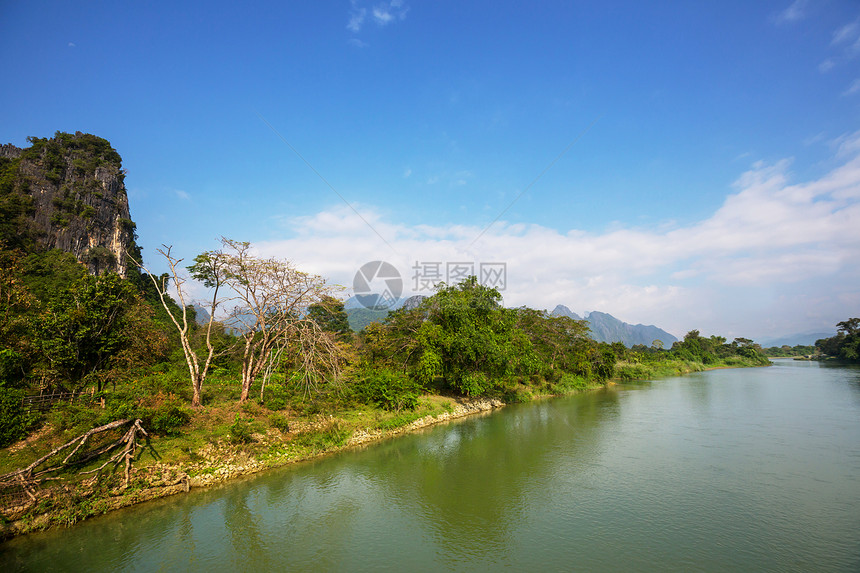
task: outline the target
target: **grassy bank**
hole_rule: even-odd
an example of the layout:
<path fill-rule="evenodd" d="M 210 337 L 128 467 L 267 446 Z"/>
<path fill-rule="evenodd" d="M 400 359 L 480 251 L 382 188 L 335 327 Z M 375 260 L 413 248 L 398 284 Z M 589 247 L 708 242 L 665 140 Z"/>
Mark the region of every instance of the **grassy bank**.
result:
<path fill-rule="evenodd" d="M 203 487 L 237 477 L 321 456 L 351 446 L 503 405 L 500 400 L 465 400 L 444 396 L 429 395 L 420 397 L 414 410 L 391 411 L 370 407 L 345 409 L 324 413 L 303 414 L 270 409 L 253 401 L 240 406 L 231 400 L 210 403 L 193 412 L 182 431 L 160 436 L 151 434 L 135 459 L 130 480 L 125 484 L 122 468 L 103 472 L 99 479 L 83 474 L 103 464 L 101 459 L 55 473 L 62 482 L 50 482 L 35 492 L 36 500 L 23 495 L 18 503 L 7 504 L 0 525 L 0 536 L 6 537 L 57 526 L 67 526 L 86 518 L 140 502 L 186 491 L 193 487 Z M 49 417 L 49 421 L 27 439 L 0 451 L 0 474 L 26 466 L 76 436 L 85 425 L 68 424 L 68 419 L 96 418 L 103 414 L 101 405 L 61 407 Z"/>
<path fill-rule="evenodd" d="M 707 364 L 695 361 L 680 359 L 665 360 L 657 362 L 642 362 L 636 363 L 626 362 L 620 362 L 616 365 L 615 374 L 615 380 L 622 382 L 630 382 L 640 380 L 649 380 L 723 368 L 737 368 L 767 366 L 759 357 L 754 359 L 740 356 L 732 356 L 724 359 L 717 360 Z"/>

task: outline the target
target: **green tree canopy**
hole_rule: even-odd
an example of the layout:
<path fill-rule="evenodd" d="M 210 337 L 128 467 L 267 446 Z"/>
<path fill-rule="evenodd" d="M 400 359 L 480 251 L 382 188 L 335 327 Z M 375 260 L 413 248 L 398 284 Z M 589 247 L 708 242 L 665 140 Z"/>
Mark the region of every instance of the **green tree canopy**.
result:
<path fill-rule="evenodd" d="M 107 274 L 100 277 L 86 275 L 51 299 L 41 316 L 38 331 L 38 343 L 52 373 L 62 387 L 66 381 L 73 391 L 80 390 L 92 375 L 109 368 L 113 359 L 132 342 L 132 333 L 125 327 L 136 292 L 132 285 L 115 274 Z M 100 378 L 98 384 L 100 391 L 102 384 Z"/>
<path fill-rule="evenodd" d="M 345 310 L 343 301 L 330 296 L 324 296 L 320 302 L 311 304 L 308 310 L 308 317 L 318 324 L 322 330 L 333 333 L 340 339 L 346 339 L 351 337 L 351 329 L 349 323 L 348 316 Z"/>

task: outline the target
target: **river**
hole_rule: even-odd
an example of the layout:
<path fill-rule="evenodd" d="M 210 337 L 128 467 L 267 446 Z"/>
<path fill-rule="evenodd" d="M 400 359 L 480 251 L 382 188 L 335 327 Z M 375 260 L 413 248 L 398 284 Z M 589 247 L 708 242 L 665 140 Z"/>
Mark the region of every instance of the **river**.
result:
<path fill-rule="evenodd" d="M 771 368 L 718 370 L 568 397 L 518 405 L 218 487 L 124 509 L 69 528 L 14 539 L 0 545 L 0 571 L 441 571 L 489 571 L 503 568 L 522 571 L 860 571 L 860 369 L 778 359 Z"/>

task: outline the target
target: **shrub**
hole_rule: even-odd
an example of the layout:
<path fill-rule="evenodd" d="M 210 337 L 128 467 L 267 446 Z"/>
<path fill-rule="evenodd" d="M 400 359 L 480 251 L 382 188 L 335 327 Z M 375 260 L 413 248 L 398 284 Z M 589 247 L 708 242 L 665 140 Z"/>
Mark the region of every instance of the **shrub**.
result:
<path fill-rule="evenodd" d="M 63 431 L 70 430 L 78 434 L 98 426 L 101 419 L 91 406 L 80 402 L 73 403 L 59 403 L 55 404 L 47 415 L 48 420 L 56 433 L 62 433 Z"/>
<path fill-rule="evenodd" d="M 20 353 L 13 350 L 4 348 L 0 350 L 0 388 L 20 388 L 25 385 L 24 374 L 26 367 L 24 358 Z"/>
<path fill-rule="evenodd" d="M 247 419 L 242 417 L 237 413 L 233 423 L 229 427 L 229 431 L 230 441 L 235 444 L 247 444 L 253 441 L 252 435 L 254 432 L 252 425 L 252 419 Z"/>
<path fill-rule="evenodd" d="M 105 395 L 105 407 L 95 418 L 96 425 L 105 424 L 118 419 L 141 419 L 144 429 L 155 434 L 165 436 L 178 434 L 180 428 L 188 424 L 191 419 L 191 415 L 180 398 L 174 394 L 159 392 L 147 398 L 140 398 L 134 386 L 129 386 L 116 392 Z"/>
<path fill-rule="evenodd" d="M 289 420 L 285 415 L 278 412 L 274 412 L 269 418 L 271 426 L 285 433 L 289 432 Z"/>
<path fill-rule="evenodd" d="M 35 417 L 28 413 L 23 407 L 21 402 L 23 397 L 23 391 L 15 390 L 0 387 L 0 447 L 5 447 L 26 436 L 29 430 L 35 421 Z"/>
<path fill-rule="evenodd" d="M 588 388 L 588 382 L 586 378 L 572 373 L 564 373 L 556 384 L 553 385 L 553 391 L 557 393 L 562 393 Z"/>
<path fill-rule="evenodd" d="M 191 419 L 190 413 L 183 407 L 173 404 L 167 404 L 159 408 L 154 409 L 150 415 L 150 427 L 155 434 L 164 435 L 175 435 L 179 433 L 178 430 L 189 423 Z"/>
<path fill-rule="evenodd" d="M 652 373 L 650 368 L 642 364 L 620 363 L 616 367 L 616 374 L 620 379 L 625 381 L 644 380 L 651 378 Z"/>
<path fill-rule="evenodd" d="M 368 404 L 374 404 L 388 410 L 414 409 L 418 404 L 418 399 L 423 389 L 421 384 L 411 379 L 405 374 L 384 369 L 374 369 L 366 368 L 357 374 L 352 385 L 352 390 L 359 401 Z"/>
<path fill-rule="evenodd" d="M 283 385 L 277 384 L 272 384 L 267 386 L 264 392 L 263 405 L 270 410 L 282 410 L 288 407 L 290 397 L 290 393 L 285 389 Z"/>
<path fill-rule="evenodd" d="M 455 390 L 470 397 L 480 396 L 489 390 L 492 386 L 487 376 L 482 372 L 467 372 L 460 377 L 460 379 L 452 384 Z"/>
<path fill-rule="evenodd" d="M 300 444 L 318 450 L 325 450 L 329 448 L 342 445 L 348 440 L 352 433 L 349 429 L 342 425 L 339 421 L 335 421 L 332 425 L 320 432 L 312 432 L 301 435 L 296 441 Z"/>

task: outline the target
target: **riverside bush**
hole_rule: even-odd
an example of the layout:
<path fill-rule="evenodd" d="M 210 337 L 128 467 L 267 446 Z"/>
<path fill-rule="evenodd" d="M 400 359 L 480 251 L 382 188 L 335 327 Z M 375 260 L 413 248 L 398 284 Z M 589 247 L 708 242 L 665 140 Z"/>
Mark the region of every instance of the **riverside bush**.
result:
<path fill-rule="evenodd" d="M 272 384 L 267 386 L 264 392 L 263 405 L 270 410 L 284 410 L 289 404 L 291 396 L 290 392 L 281 384 Z"/>
<path fill-rule="evenodd" d="M 289 421 L 286 415 L 276 412 L 271 415 L 269 419 L 271 426 L 281 431 L 282 432 L 286 433 L 290 432 Z"/>
<path fill-rule="evenodd" d="M 418 399 L 423 389 L 421 384 L 411 379 L 405 374 L 396 372 L 386 369 L 378 369 L 374 370 L 364 369 L 357 374 L 351 387 L 353 392 L 358 400 L 364 403 L 377 405 L 387 410 L 415 409 L 418 404 Z"/>
<path fill-rule="evenodd" d="M 235 444 L 247 444 L 253 441 L 252 434 L 254 433 L 253 420 L 248 418 L 244 418 L 237 413 L 233 423 L 228 427 L 230 441 Z"/>
<path fill-rule="evenodd" d="M 556 384 L 554 384 L 552 388 L 555 393 L 562 393 L 588 388 L 588 382 L 586 378 L 572 373 L 564 373 Z"/>
<path fill-rule="evenodd" d="M 184 407 L 174 404 L 166 404 L 151 411 L 149 416 L 151 429 L 155 434 L 164 435 L 176 435 L 180 433 L 179 429 L 189 423 L 191 419 L 191 415 Z"/>
<path fill-rule="evenodd" d="M 653 376 L 653 368 L 642 364 L 624 363 L 620 363 L 616 365 L 615 373 L 617 377 L 624 381 L 643 380 L 647 380 Z"/>
<path fill-rule="evenodd" d="M 342 445 L 348 440 L 352 433 L 350 429 L 346 427 L 339 421 L 336 421 L 323 431 L 306 433 L 297 438 L 297 443 L 315 450 L 324 450 Z"/>
<path fill-rule="evenodd" d="M 26 436 L 28 431 L 35 421 L 35 417 L 26 411 L 22 405 L 23 391 L 8 389 L 0 386 L 0 447 L 5 447 Z"/>

